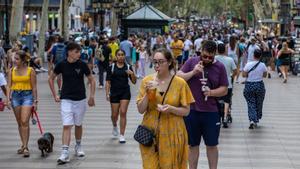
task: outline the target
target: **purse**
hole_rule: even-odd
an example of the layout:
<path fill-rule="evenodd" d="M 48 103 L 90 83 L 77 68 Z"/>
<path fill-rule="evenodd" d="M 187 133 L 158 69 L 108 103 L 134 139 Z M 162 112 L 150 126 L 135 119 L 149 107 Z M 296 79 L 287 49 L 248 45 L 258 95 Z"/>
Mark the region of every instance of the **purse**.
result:
<path fill-rule="evenodd" d="M 5 104 L 1 99 L 0 104 L 0 111 L 4 111 L 5 107 Z"/>
<path fill-rule="evenodd" d="M 161 114 L 161 112 L 159 112 L 158 121 L 158 123 L 156 127 L 155 131 L 151 129 L 144 125 L 139 125 L 134 135 L 134 139 L 141 144 L 148 147 L 152 146 L 155 140 L 155 134 L 158 128 L 160 118 Z M 170 82 L 163 98 L 162 103 L 163 105 L 166 96 L 169 90 L 171 84 L 175 75 L 174 74 Z"/>

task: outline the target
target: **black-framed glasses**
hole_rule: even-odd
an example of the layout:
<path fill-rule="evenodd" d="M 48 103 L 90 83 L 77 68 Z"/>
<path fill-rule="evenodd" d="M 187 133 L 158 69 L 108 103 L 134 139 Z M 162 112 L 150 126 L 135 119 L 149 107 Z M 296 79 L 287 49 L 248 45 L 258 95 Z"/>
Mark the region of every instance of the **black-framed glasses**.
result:
<path fill-rule="evenodd" d="M 157 65 L 159 66 L 165 63 L 166 62 L 168 61 L 166 60 L 161 60 L 163 59 L 159 60 L 153 60 L 152 63 L 154 66 Z"/>

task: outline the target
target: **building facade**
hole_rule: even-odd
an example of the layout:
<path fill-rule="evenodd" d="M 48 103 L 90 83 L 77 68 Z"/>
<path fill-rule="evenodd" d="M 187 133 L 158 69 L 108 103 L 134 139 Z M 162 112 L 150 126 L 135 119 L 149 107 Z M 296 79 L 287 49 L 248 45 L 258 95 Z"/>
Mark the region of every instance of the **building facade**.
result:
<path fill-rule="evenodd" d="M 22 26 L 22 32 L 25 32 L 29 34 L 34 32 L 39 28 L 41 21 L 42 9 L 42 5 L 43 1 L 39 0 L 25 0 L 24 5 L 23 17 Z M 49 1 L 48 20 L 48 27 L 49 29 L 53 29 L 58 27 L 58 12 L 60 4 L 60 0 L 51 0 Z M 5 0 L 0 0 L 0 35 L 4 35 L 5 29 L 5 17 L 6 19 L 5 10 Z M 8 16 L 10 22 L 10 17 L 12 0 L 7 0 L 8 4 L 7 3 L 8 11 Z"/>

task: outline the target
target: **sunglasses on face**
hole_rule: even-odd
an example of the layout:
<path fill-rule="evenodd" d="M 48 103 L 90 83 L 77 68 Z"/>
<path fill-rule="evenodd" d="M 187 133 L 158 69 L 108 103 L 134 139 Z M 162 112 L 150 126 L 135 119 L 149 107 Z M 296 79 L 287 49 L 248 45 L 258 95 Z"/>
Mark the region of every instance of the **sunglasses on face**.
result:
<path fill-rule="evenodd" d="M 168 61 L 166 60 L 153 60 L 152 63 L 154 66 L 157 65 L 159 66 L 165 63 L 166 62 Z"/>

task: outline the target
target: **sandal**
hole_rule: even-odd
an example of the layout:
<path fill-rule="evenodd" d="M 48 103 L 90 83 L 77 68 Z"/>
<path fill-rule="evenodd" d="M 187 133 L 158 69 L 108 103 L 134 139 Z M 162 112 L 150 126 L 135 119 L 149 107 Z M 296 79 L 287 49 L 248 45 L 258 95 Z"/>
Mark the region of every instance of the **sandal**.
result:
<path fill-rule="evenodd" d="M 21 148 L 17 150 L 17 154 L 23 154 L 24 150 L 25 147 L 23 146 L 21 146 Z"/>
<path fill-rule="evenodd" d="M 25 158 L 30 156 L 29 150 L 28 147 L 25 147 L 23 151 L 23 157 L 25 157 Z"/>

